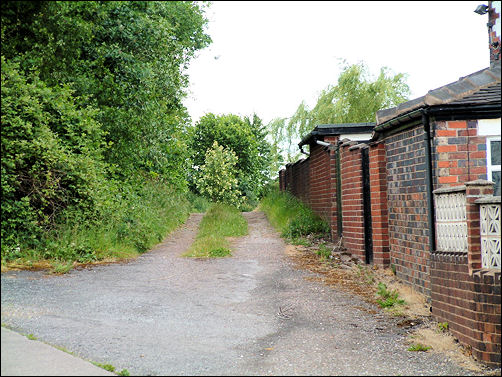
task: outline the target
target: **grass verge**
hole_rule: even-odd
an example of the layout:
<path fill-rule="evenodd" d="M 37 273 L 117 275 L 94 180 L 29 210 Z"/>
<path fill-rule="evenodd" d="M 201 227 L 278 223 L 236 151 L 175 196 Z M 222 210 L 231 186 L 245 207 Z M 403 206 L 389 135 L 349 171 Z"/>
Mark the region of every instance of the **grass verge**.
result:
<path fill-rule="evenodd" d="M 232 206 L 216 203 L 211 206 L 201 221 L 195 241 L 183 256 L 189 257 L 202 258 L 224 257 L 231 255 L 230 247 L 230 243 L 227 237 L 238 237 L 248 234 L 248 229 L 247 222 L 238 209 Z"/>
<path fill-rule="evenodd" d="M 185 222 L 191 212 L 204 212 L 209 205 L 208 201 L 191 193 L 175 192 L 159 182 L 144 182 L 143 186 L 131 188 L 123 187 L 122 197 L 116 197 L 116 202 L 112 203 L 104 216 L 92 222 L 81 220 L 77 218 L 65 220 L 55 229 L 44 234 L 35 247 L 24 247 L 20 245 L 9 249 L 2 247 L 2 272 L 15 269 L 46 270 L 56 274 L 63 274 L 78 266 L 84 266 L 90 264 L 115 262 L 122 260 L 132 259 L 149 250 L 180 225 Z"/>
<path fill-rule="evenodd" d="M 288 192 L 282 192 L 276 187 L 272 187 L 260 203 L 260 209 L 266 213 L 267 217 L 274 228 L 280 232 L 282 237 L 287 238 L 290 243 L 300 243 L 308 236 L 316 238 L 329 237 L 329 224 L 318 216 L 308 207 Z"/>

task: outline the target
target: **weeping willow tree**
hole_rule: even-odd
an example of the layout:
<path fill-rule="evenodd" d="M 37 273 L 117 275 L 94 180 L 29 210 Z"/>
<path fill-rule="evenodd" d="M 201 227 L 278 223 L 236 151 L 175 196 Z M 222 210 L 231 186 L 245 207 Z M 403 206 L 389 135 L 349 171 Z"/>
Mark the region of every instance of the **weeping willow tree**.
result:
<path fill-rule="evenodd" d="M 318 97 L 316 105 L 310 110 L 303 100 L 292 117 L 286 118 L 276 118 L 267 125 L 273 141 L 273 145 L 280 149 L 287 162 L 294 162 L 300 155 L 296 144 L 319 124 L 356 123 L 374 121 L 376 112 L 382 109 L 395 106 L 408 100 L 410 92 L 409 87 L 406 82 L 406 75 L 401 73 L 393 74 L 389 68 L 383 66 L 376 78 L 371 76 L 366 65 L 362 63 L 350 65 L 343 61 L 342 66 L 342 72 L 339 77 L 336 85 L 330 85 L 322 91 Z"/>

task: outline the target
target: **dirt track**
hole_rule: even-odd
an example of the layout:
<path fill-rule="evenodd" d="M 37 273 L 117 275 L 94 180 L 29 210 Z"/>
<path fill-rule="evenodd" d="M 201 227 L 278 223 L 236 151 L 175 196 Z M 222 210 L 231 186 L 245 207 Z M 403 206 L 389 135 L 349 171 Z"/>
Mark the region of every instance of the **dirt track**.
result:
<path fill-rule="evenodd" d="M 469 375 L 474 374 L 439 354 L 407 351 L 406 335 L 396 323 L 373 306 L 357 297 L 322 284 L 315 273 L 302 269 L 285 252 L 285 245 L 268 223 L 263 212 L 244 213 L 249 223 L 250 235 L 233 241 L 234 252 L 231 258 L 205 260 L 187 259 L 180 256 L 193 240 L 202 214 L 193 214 L 185 225 L 173 233 L 152 251 L 131 262 L 100 266 L 74 271 L 62 276 L 46 276 L 43 272 L 13 271 L 2 274 L 2 323 L 17 331 L 31 334 L 48 343 L 64 347 L 85 359 L 114 365 L 117 370 L 127 369 L 133 375 Z"/>

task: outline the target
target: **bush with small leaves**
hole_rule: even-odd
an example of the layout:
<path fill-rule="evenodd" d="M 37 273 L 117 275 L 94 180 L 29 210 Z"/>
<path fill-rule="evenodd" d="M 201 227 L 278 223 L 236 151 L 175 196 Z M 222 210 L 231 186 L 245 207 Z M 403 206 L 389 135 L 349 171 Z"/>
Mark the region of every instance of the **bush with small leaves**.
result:
<path fill-rule="evenodd" d="M 230 149 L 225 148 L 214 141 L 212 148 L 206 151 L 204 163 L 201 167 L 196 184 L 199 191 L 202 195 L 214 202 L 239 206 L 241 193 L 238 188 L 237 172 L 236 167 L 238 159 L 235 153 Z"/>

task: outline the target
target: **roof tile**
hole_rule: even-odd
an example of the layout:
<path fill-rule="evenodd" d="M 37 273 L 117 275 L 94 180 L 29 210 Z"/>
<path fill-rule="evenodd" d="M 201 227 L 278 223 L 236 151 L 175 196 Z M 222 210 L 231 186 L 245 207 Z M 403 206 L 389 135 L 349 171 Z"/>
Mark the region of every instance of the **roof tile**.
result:
<path fill-rule="evenodd" d="M 408 101 L 393 108 L 378 111 L 376 115 L 377 125 L 384 123 L 401 115 L 427 105 L 464 104 L 500 103 L 501 94 L 500 90 L 501 74 L 500 60 L 490 67 L 460 78 L 459 80 L 436 89 L 431 90 L 423 97 Z"/>

